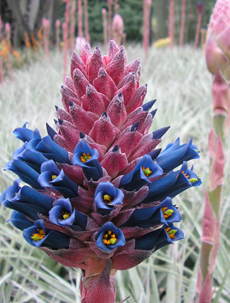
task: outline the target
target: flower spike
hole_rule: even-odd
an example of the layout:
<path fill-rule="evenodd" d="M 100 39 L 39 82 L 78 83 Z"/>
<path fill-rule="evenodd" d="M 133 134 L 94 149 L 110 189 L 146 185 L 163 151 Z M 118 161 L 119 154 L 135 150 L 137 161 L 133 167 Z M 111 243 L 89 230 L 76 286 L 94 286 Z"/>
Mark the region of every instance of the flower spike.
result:
<path fill-rule="evenodd" d="M 140 85 L 140 76 L 141 68 L 140 59 L 136 59 L 128 64 L 124 46 L 118 47 L 114 40 L 109 40 L 108 55 L 103 56 L 98 47 L 93 51 L 88 43 L 83 47 L 80 55 L 73 51 L 71 59 L 70 76 L 65 78 L 65 82 L 61 89 L 63 108 L 56 107 L 57 118 L 55 121 L 56 131 L 47 124 L 47 135 L 43 139 L 38 130 L 29 130 L 26 123 L 14 131 L 15 137 L 23 142 L 22 146 L 15 150 L 12 160 L 6 164 L 5 168 L 14 172 L 21 180 L 29 185 L 21 186 L 18 179 L 1 194 L 0 201 L 3 206 L 13 209 L 10 221 L 15 227 L 21 230 L 25 239 L 29 244 L 42 250 L 56 261 L 66 266 L 78 267 L 82 270 L 81 291 L 82 303 L 114 303 L 116 295 L 114 274 L 118 270 L 129 269 L 139 264 L 157 250 L 183 238 L 183 232 L 175 225 L 182 219 L 178 208 L 172 203 L 172 198 L 188 188 L 199 186 L 201 181 L 192 168 L 188 170 L 187 161 L 199 158 L 198 149 L 191 141 L 180 146 L 180 138 L 173 143 L 168 144 L 164 151 L 156 147 L 170 127 L 165 127 L 148 134 L 157 110 L 152 108 L 156 100 L 143 103 L 147 90 L 147 84 Z"/>

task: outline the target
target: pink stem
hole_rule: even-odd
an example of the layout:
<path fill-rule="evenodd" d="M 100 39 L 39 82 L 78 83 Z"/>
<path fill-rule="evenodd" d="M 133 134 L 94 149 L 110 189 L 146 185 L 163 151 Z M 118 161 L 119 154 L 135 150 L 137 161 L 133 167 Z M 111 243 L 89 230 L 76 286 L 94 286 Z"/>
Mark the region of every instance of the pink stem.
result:
<path fill-rule="evenodd" d="M 88 24 L 88 5 L 87 0 L 84 0 L 84 14 L 85 30 L 85 37 L 88 43 L 90 43 L 90 38 Z"/>
<path fill-rule="evenodd" d="M 65 82 L 66 73 L 67 69 L 67 59 L 68 43 L 68 25 L 65 21 L 62 25 L 63 33 L 64 42 L 64 46 L 63 63 L 63 82 Z"/>
<path fill-rule="evenodd" d="M 82 24 L 82 1 L 80 0 L 78 0 L 78 35 L 81 39 L 83 37 Z"/>
<path fill-rule="evenodd" d="M 74 14 L 75 16 L 76 7 L 75 0 L 73 0 L 72 3 L 70 19 L 70 51 L 72 52 L 74 49 L 75 33 L 75 21 Z"/>
<path fill-rule="evenodd" d="M 102 9 L 103 24 L 103 28 L 104 42 L 104 46 L 106 50 L 108 42 L 107 33 L 107 13 L 105 8 Z"/>
<path fill-rule="evenodd" d="M 107 0 L 108 6 L 108 29 L 109 39 L 113 38 L 112 37 L 112 4 L 113 0 Z"/>
<path fill-rule="evenodd" d="M 49 20 L 48 20 L 45 18 L 43 18 L 42 21 L 44 32 L 44 49 L 46 57 L 47 58 L 49 59 L 49 32 L 50 24 Z"/>
<path fill-rule="evenodd" d="M 180 46 L 181 48 L 183 44 L 184 34 L 184 28 L 185 22 L 186 6 L 186 0 L 182 0 L 182 4 L 181 19 L 181 23 L 180 38 Z"/>
<path fill-rule="evenodd" d="M 67 29 L 68 31 L 69 23 L 69 12 L 70 4 L 70 0 L 66 0 L 65 16 L 65 21 L 67 25 Z"/>
<path fill-rule="evenodd" d="M 7 54 L 7 66 L 10 79 L 13 80 L 12 72 L 12 68 L 10 54 L 10 31 L 11 33 L 10 24 L 8 23 L 5 24 L 6 39 L 7 49 L 8 49 Z"/>
<path fill-rule="evenodd" d="M 4 77 L 3 67 L 1 53 L 1 47 L 0 50 L 0 77 L 1 83 L 4 83 L 5 82 Z M 1 33 L 2 27 L 2 21 L 0 16 L 0 41 L 2 41 L 2 37 Z"/>
<path fill-rule="evenodd" d="M 174 48 L 173 47 L 174 41 L 174 6 L 175 2 L 174 0 L 170 0 L 169 17 L 169 31 L 170 45 L 170 49 Z"/>
<path fill-rule="evenodd" d="M 199 35 L 201 26 L 202 14 L 202 12 L 199 12 L 198 14 L 198 18 L 196 32 L 195 38 L 194 49 L 196 49 L 198 44 L 199 39 Z"/>
<path fill-rule="evenodd" d="M 144 19 L 143 26 L 144 28 L 143 43 L 144 50 L 146 54 L 147 55 L 149 44 L 150 25 L 150 13 L 152 2 L 152 0 L 144 0 L 144 9 L 143 7 L 144 15 Z"/>
<path fill-rule="evenodd" d="M 56 31 L 56 47 L 59 52 L 60 50 L 60 21 L 58 18 L 55 23 Z"/>

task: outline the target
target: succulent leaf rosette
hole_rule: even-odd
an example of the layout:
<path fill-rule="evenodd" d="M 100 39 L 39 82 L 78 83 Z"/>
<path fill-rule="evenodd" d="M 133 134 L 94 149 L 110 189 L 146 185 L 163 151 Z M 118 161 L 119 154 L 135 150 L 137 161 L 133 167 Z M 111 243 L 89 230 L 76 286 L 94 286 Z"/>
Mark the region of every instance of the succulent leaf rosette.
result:
<path fill-rule="evenodd" d="M 0 200 L 3 205 L 13 210 L 10 220 L 15 227 L 22 230 L 26 242 L 46 252 L 50 257 L 66 266 L 82 268 L 81 294 L 83 303 L 113 303 L 116 295 L 114 277 L 117 270 L 124 270 L 134 267 L 150 256 L 158 249 L 183 238 L 183 233 L 175 224 L 182 219 L 177 207 L 172 203 L 172 198 L 188 188 L 200 185 L 201 181 L 192 168 L 188 168 L 187 161 L 199 158 L 198 148 L 191 143 L 181 144 L 179 139 L 167 146 L 165 150 L 156 149 L 168 126 L 148 134 L 156 111 L 151 109 L 156 100 L 143 103 L 147 90 L 147 85 L 139 85 L 141 65 L 138 58 L 127 65 L 124 46 L 118 47 L 112 39 L 108 48 L 108 55 L 102 56 L 99 47 L 92 51 L 89 44 L 85 45 L 80 56 L 73 51 L 71 62 L 71 78 L 67 77 L 64 85 L 61 90 L 64 109 L 57 108 L 56 131 L 47 125 L 48 136 L 42 138 L 38 130 L 27 129 L 27 124 L 14 130 L 14 135 L 23 142 L 22 147 L 16 150 L 11 161 L 6 164 L 5 169 L 12 171 L 19 177 L 2 194 Z M 20 180 L 28 184 L 22 186 Z"/>

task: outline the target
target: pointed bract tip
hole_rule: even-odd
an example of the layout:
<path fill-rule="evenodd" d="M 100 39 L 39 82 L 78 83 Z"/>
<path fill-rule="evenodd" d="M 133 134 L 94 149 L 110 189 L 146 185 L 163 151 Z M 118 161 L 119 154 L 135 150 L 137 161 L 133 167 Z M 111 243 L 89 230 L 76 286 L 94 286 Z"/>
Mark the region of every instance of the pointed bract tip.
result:
<path fill-rule="evenodd" d="M 149 113 L 153 116 L 152 117 L 153 119 L 157 111 L 157 109 L 154 110 Z"/>
<path fill-rule="evenodd" d="M 85 138 L 85 134 L 82 132 L 80 132 L 80 139 L 81 139 Z"/>
<path fill-rule="evenodd" d="M 48 135 L 53 139 L 56 134 L 57 136 L 57 134 L 53 129 L 48 123 L 46 123 L 46 127 Z"/>
<path fill-rule="evenodd" d="M 153 151 L 152 151 L 149 153 L 147 154 L 151 156 L 152 160 L 155 160 L 158 156 L 160 153 L 162 149 L 157 149 Z"/>
<path fill-rule="evenodd" d="M 107 111 L 103 112 L 101 116 L 107 118 L 108 116 L 107 112 L 105 112 Z"/>
<path fill-rule="evenodd" d="M 170 127 L 170 126 L 166 127 L 165 127 L 157 130 L 152 133 L 152 139 L 159 139 L 167 132 Z"/>
<path fill-rule="evenodd" d="M 143 111 L 147 111 L 151 109 L 151 107 L 155 104 L 156 100 L 155 98 L 154 100 L 152 100 L 142 105 Z"/>
<path fill-rule="evenodd" d="M 70 101 L 69 100 L 69 105 L 71 108 L 74 104 L 74 102 Z"/>
<path fill-rule="evenodd" d="M 140 123 L 140 121 L 139 121 L 135 123 L 134 123 L 131 128 L 130 132 L 137 131 Z"/>
<path fill-rule="evenodd" d="M 112 150 L 112 152 L 115 152 L 119 150 L 119 146 L 117 145 L 115 145 Z"/>

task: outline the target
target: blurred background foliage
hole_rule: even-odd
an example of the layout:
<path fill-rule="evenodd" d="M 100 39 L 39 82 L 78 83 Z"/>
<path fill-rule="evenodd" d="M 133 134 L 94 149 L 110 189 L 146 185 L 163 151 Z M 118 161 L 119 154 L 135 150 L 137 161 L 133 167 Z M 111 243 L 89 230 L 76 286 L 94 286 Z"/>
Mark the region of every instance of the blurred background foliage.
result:
<path fill-rule="evenodd" d="M 50 39 L 55 43 L 55 22 L 57 18 L 64 22 L 65 2 L 60 0 L 0 0 L 0 10 L 3 23 L 8 22 L 11 24 L 12 32 L 12 40 L 14 47 L 20 46 L 25 44 L 24 32 L 30 33 L 32 31 L 36 37 L 41 24 L 43 15 L 50 20 L 51 24 Z M 124 21 L 124 30 L 127 42 L 141 42 L 143 35 L 143 1 L 137 0 L 124 0 L 118 2 L 119 7 L 118 12 L 122 17 Z M 151 11 L 151 19 L 150 42 L 154 42 L 158 39 L 168 37 L 169 0 L 153 0 Z M 88 0 L 89 31 L 91 38 L 91 43 L 99 42 L 103 42 L 103 26 L 101 10 L 105 7 L 108 11 L 108 5 L 106 0 Z M 186 0 L 186 15 L 184 41 L 186 43 L 194 43 L 195 34 L 198 14 L 197 13 L 197 1 L 191 0 Z M 202 0 L 203 5 L 202 28 L 206 29 L 214 5 L 216 0 Z M 175 0 L 175 43 L 178 43 L 180 31 L 181 11 L 182 0 Z M 76 12 L 75 19 L 76 17 L 75 35 L 77 36 L 78 32 L 77 11 Z"/>

